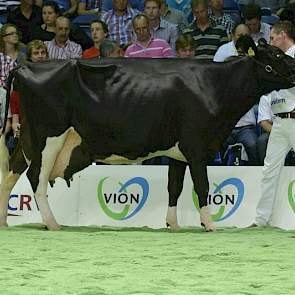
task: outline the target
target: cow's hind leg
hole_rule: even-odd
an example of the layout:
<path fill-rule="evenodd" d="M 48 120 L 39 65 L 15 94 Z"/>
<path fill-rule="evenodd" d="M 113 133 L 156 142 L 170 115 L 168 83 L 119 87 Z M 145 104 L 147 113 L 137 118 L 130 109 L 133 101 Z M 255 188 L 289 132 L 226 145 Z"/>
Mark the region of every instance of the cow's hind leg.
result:
<path fill-rule="evenodd" d="M 0 191 L 0 227 L 6 227 L 7 225 L 8 205 L 10 193 L 20 176 L 20 174 L 16 174 L 11 171 L 5 176 L 1 184 Z"/>
<path fill-rule="evenodd" d="M 54 165 L 58 154 L 62 148 L 66 137 L 68 132 L 66 132 L 61 135 L 57 137 L 53 137 L 47 138 L 46 144 L 44 149 L 42 152 L 41 164 L 40 171 L 38 175 L 38 179 L 36 182 L 36 172 L 39 168 L 37 164 L 39 161 L 34 162 L 33 160 L 27 174 L 30 181 L 33 189 L 35 193 L 35 198 L 39 208 L 42 219 L 45 224 L 49 230 L 59 230 L 60 228 L 59 224 L 57 223 L 48 203 L 47 193 L 48 181 Z"/>
<path fill-rule="evenodd" d="M 13 188 L 20 176 L 25 170 L 27 168 L 27 164 L 24 157 L 20 140 L 10 160 L 10 163 L 6 163 L 5 165 L 10 166 L 10 172 L 6 172 L 7 167 L 5 167 L 5 172 L 2 178 L 0 189 L 0 227 L 4 227 L 7 226 L 8 203 L 10 194 Z M 8 162 L 8 159 L 1 159 L 7 162 Z M 9 157 L 8 155 L 7 153 L 7 157 Z"/>
<path fill-rule="evenodd" d="M 166 223 L 167 227 L 169 227 L 174 230 L 177 230 L 181 228 L 178 224 L 177 217 L 177 205 L 178 199 L 182 191 L 183 187 L 183 183 L 186 167 L 187 164 L 183 162 L 171 159 L 169 160 L 168 181 L 169 203 L 169 204 L 166 217 Z"/>
<path fill-rule="evenodd" d="M 207 202 L 207 198 L 209 189 L 209 185 L 207 173 L 207 167 L 206 162 L 201 162 L 197 160 L 193 160 L 189 165 L 190 170 L 192 179 L 194 186 L 195 192 L 197 193 L 199 202 L 200 212 L 200 220 L 201 224 L 205 229 L 207 231 L 214 231 L 217 229 L 216 228 L 212 221 Z"/>

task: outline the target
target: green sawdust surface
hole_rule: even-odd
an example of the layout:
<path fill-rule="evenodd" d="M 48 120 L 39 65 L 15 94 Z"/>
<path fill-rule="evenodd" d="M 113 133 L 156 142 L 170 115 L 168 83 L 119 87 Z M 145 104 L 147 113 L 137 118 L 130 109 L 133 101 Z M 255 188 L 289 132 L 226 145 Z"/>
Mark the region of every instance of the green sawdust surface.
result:
<path fill-rule="evenodd" d="M 290 295 L 295 294 L 295 232 L 269 228 L 238 229 L 234 228 L 221 229 L 216 233 L 205 233 L 201 229 L 189 228 L 176 233 L 165 230 L 154 230 L 146 228 L 72 227 L 64 227 L 58 232 L 48 232 L 39 225 L 28 225 L 0 229 L 0 295 L 41 295 L 45 294 L 106 295 L 154 295 L 167 294 L 171 295 L 204 294 L 242 294 L 246 295 L 263 294 Z"/>

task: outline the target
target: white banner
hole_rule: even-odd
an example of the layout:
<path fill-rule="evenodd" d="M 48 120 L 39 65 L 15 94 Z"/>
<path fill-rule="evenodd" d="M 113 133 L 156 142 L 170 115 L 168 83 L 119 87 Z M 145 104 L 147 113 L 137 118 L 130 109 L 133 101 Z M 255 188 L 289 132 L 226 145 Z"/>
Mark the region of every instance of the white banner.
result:
<path fill-rule="evenodd" d="M 165 228 L 165 219 L 168 202 L 168 193 L 167 189 L 168 177 L 168 166 L 141 166 L 131 165 L 113 166 L 93 165 L 76 174 L 70 188 L 68 188 L 63 180 L 57 179 L 54 188 L 48 188 L 48 195 L 52 210 L 58 222 L 65 225 L 103 225 L 125 227 L 138 227 L 147 226 L 153 228 Z M 211 209 L 212 217 L 218 227 L 228 226 L 246 227 L 254 221 L 256 205 L 260 197 L 261 167 L 241 167 L 208 167 L 210 189 L 208 199 Z M 272 225 L 287 229 L 295 229 L 295 202 L 294 198 L 295 182 L 295 172 L 293 167 L 285 167 L 279 182 L 279 188 L 272 221 Z M 41 222 L 41 218 L 27 178 L 23 175 L 13 190 L 9 203 L 9 215 L 8 222 L 12 225 L 17 224 Z M 182 193 L 178 203 L 178 218 L 180 226 L 199 226 L 199 218 L 197 197 L 193 190 L 193 186 L 188 169 L 187 169 Z"/>

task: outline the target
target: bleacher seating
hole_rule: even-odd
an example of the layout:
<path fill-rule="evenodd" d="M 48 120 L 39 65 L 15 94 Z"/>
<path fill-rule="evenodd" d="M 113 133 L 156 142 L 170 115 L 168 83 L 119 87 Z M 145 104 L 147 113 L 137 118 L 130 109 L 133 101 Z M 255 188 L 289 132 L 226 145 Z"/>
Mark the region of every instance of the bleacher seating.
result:
<path fill-rule="evenodd" d="M 84 14 L 86 15 L 80 15 L 74 18 L 72 22 L 73 24 L 78 26 L 84 30 L 87 34 L 89 37 L 90 35 L 90 25 L 93 20 L 97 20 L 101 18 L 100 17 L 96 15 L 88 14 Z"/>

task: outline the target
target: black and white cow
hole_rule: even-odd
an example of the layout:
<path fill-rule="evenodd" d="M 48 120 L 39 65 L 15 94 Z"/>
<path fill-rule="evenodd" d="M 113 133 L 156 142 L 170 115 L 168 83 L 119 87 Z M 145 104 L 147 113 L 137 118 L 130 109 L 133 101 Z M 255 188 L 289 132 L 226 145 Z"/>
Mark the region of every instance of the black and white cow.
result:
<path fill-rule="evenodd" d="M 177 200 L 182 190 L 185 168 L 188 163 L 196 193 L 199 195 L 200 215 L 201 222 L 207 231 L 215 229 L 209 214 L 207 204 L 208 183 L 206 165 L 218 149 L 220 144 L 238 120 L 253 104 L 262 95 L 274 90 L 294 86 L 295 61 L 277 49 L 264 44 L 259 46 L 257 56 L 240 58 L 221 64 L 210 64 L 193 60 L 173 59 L 123 59 L 51 61 L 40 64 L 33 63 L 21 66 L 12 73 L 21 96 L 20 105 L 22 126 L 20 139 L 16 149 L 10 160 L 9 168 L 0 189 L 0 226 L 7 226 L 7 210 L 9 194 L 21 174 L 28 167 L 27 175 L 32 187 L 44 223 L 51 231 L 60 228 L 49 207 L 46 196 L 48 181 L 52 181 L 57 177 L 63 177 L 68 183 L 74 173 L 88 166 L 95 160 L 105 163 L 117 164 L 135 162 L 140 162 L 155 155 L 165 155 L 175 159 L 169 166 L 169 205 L 166 221 L 173 228 L 178 228 L 176 213 Z"/>

